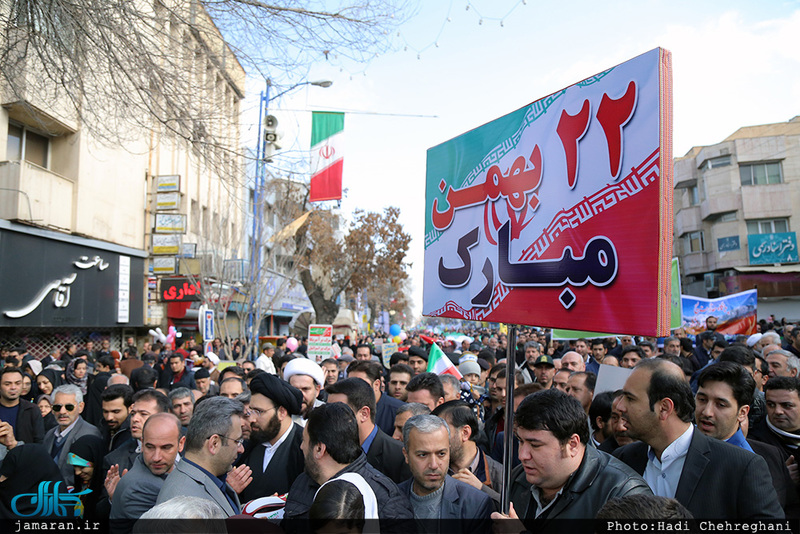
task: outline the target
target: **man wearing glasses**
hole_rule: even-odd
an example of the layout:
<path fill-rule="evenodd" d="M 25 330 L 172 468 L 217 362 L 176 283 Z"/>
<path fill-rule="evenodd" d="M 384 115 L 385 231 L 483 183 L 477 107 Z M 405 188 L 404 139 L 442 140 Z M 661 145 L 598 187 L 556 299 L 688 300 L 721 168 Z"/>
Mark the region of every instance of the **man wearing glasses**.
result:
<path fill-rule="evenodd" d="M 263 373 L 253 378 L 250 384 L 251 393 L 250 408 L 250 438 L 246 450 L 238 460 L 236 465 L 248 465 L 252 471 L 253 481 L 239 495 L 242 503 L 276 493 L 280 495 L 287 493 L 293 482 L 304 470 L 304 457 L 300 446 L 302 442 L 303 428 L 292 421 L 292 416 L 300 413 L 303 400 L 302 392 L 274 375 Z"/>
<path fill-rule="evenodd" d="M 242 420 L 244 409 L 242 403 L 223 397 L 214 397 L 206 400 L 197 407 L 187 431 L 183 459 L 175 467 L 166 479 L 158 497 L 157 505 L 179 496 L 189 496 L 198 497 L 212 501 L 228 516 L 239 514 L 241 510 L 240 502 L 236 493 L 227 481 L 226 477 L 239 453 L 243 451 Z"/>
<path fill-rule="evenodd" d="M 72 481 L 74 477 L 74 471 L 73 466 L 67 463 L 67 457 L 72 443 L 82 436 L 91 435 L 102 437 L 101 432 L 94 426 L 84 420 L 80 415 L 84 409 L 83 395 L 80 389 L 74 385 L 61 385 L 53 391 L 53 411 L 58 425 L 47 432 L 44 437 L 43 444 L 57 464 L 62 475 L 67 482 Z"/>

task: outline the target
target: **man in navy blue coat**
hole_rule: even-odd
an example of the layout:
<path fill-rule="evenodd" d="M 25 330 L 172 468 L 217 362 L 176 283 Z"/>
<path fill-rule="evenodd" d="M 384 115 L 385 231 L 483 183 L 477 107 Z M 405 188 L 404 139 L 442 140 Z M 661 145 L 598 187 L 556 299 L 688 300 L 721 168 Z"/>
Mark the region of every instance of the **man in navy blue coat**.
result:
<path fill-rule="evenodd" d="M 439 531 L 486 532 L 491 531 L 491 514 L 494 510 L 493 502 L 487 494 L 453 478 L 448 475 L 450 448 L 449 429 L 447 423 L 441 418 L 431 415 L 418 415 L 409 419 L 404 426 L 404 454 L 412 473 L 412 478 L 402 483 L 398 487 L 409 499 L 416 519 L 421 525 L 421 531 L 432 531 L 430 523 L 439 522 Z"/>

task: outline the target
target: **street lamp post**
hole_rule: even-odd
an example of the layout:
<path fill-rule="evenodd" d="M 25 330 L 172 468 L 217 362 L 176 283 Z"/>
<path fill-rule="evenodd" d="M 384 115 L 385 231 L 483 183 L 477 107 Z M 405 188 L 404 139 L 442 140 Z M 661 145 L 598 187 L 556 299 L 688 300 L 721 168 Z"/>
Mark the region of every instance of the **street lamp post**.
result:
<path fill-rule="evenodd" d="M 252 240 L 250 264 L 250 281 L 248 327 L 250 334 L 251 348 L 257 346 L 258 333 L 260 326 L 260 310 L 255 309 L 260 306 L 261 299 L 256 299 L 256 291 L 262 292 L 261 281 L 261 253 L 263 226 L 263 209 L 262 204 L 265 195 L 263 189 L 266 181 L 267 145 L 266 131 L 267 125 L 270 99 L 274 100 L 299 87 L 306 85 L 311 85 L 326 88 L 330 87 L 334 82 L 328 80 L 308 81 L 298 83 L 271 97 L 269 92 L 272 86 L 271 79 L 266 80 L 266 90 L 260 93 L 258 133 L 253 199 L 253 213 Z M 257 350 L 251 354 L 257 354 Z"/>

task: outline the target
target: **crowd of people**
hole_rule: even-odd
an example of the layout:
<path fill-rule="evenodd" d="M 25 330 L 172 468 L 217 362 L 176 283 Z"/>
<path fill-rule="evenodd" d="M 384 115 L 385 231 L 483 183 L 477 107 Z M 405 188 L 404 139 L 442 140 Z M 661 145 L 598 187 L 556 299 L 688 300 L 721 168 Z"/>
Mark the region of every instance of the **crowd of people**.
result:
<path fill-rule="evenodd" d="M 187 334 L 170 347 L 128 339 L 121 351 L 112 350 L 106 340 L 96 351 L 91 341 L 48 355 L 31 354 L 23 344 L 4 351 L 0 385 L 0 514 L 6 520 L 34 515 L 43 482 L 60 487 L 73 498 L 74 515 L 102 520 L 112 532 L 142 531 L 140 524 L 165 518 L 202 520 L 249 519 L 291 532 L 340 530 L 363 531 L 372 521 L 385 531 L 464 532 L 565 530 L 560 520 L 643 519 L 779 520 L 800 518 L 800 466 L 796 453 L 800 443 L 800 326 L 761 323 L 759 335 L 726 337 L 716 332 L 716 318 L 708 317 L 706 330 L 691 340 L 681 328 L 665 339 L 626 336 L 598 339 L 554 340 L 547 329 L 521 328 L 512 348 L 506 334 L 486 328 L 437 339 L 411 332 L 400 350 L 384 361 L 381 348 L 385 335 L 340 340 L 333 356 L 318 361 L 308 358 L 304 342 L 292 353 L 283 341 L 264 344 L 258 356 L 234 358 L 231 344 L 214 344 L 224 354 L 204 353 Z M 601 391 L 598 379 L 607 365 L 630 369 L 622 385 Z M 512 453 L 506 457 L 505 420 L 508 384 L 513 382 Z M 429 360 L 441 351 L 452 364 L 444 375 L 427 372 Z M 502 494 L 510 496 L 511 508 L 503 513 Z M 509 485 L 503 489 L 504 470 L 511 468 Z"/>

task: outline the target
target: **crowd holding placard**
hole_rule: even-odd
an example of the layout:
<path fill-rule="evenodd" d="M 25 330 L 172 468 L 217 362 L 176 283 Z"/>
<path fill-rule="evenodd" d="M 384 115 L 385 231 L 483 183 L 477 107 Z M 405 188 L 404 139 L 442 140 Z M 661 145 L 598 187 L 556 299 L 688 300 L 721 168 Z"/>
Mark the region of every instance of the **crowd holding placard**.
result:
<path fill-rule="evenodd" d="M 202 354 L 187 334 L 171 351 L 159 343 L 147 343 L 142 352 L 131 338 L 123 351 L 70 345 L 61 354 L 37 355 L 20 346 L 4 349 L 0 386 L 0 514 L 5 519 L 61 515 L 57 506 L 46 515 L 39 498 L 43 488 L 60 487 L 73 515 L 102 520 L 112 532 L 140 532 L 147 519 L 228 519 L 207 527 L 238 529 L 229 518 L 264 522 L 288 532 L 327 531 L 343 520 L 347 529 L 368 530 L 375 519 L 378 530 L 505 532 L 565 530 L 560 520 L 659 518 L 663 519 L 762 520 L 800 518 L 800 471 L 795 453 L 800 444 L 800 328 L 783 322 L 758 325 L 763 334 L 725 338 L 709 316 L 706 330 L 691 341 L 680 328 L 664 340 L 626 336 L 556 341 L 546 329 L 521 328 L 510 351 L 506 334 L 487 328 L 452 333 L 445 337 L 412 331 L 384 366 L 379 345 L 389 336 L 338 339 L 336 357 L 315 361 L 306 357 L 302 340 L 290 351 L 283 338 L 276 346 L 266 342 L 254 359 L 241 357 L 238 343 L 214 343 L 218 353 Z M 513 446 L 510 458 L 503 457 L 507 374 L 513 373 Z M 600 391 L 598 378 L 609 365 L 631 369 L 620 390 Z M 506 461 L 511 464 L 510 485 L 501 488 Z M 510 496 L 510 511 L 501 514 L 501 493 Z"/>

